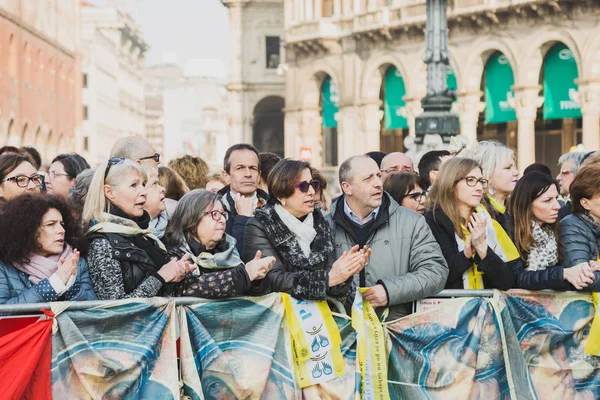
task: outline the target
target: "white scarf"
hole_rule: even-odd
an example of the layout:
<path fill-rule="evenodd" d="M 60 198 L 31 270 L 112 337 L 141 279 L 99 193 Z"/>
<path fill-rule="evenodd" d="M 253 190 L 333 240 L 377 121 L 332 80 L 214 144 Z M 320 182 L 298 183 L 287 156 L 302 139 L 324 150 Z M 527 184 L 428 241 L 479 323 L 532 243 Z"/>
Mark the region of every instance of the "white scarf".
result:
<path fill-rule="evenodd" d="M 558 256 L 557 241 L 553 232 L 542 228 L 536 223 L 532 221 L 532 234 L 534 242 L 528 255 L 526 270 L 529 271 L 535 271 L 544 270 L 557 264 L 558 262 Z"/>
<path fill-rule="evenodd" d="M 299 244 L 306 258 L 310 255 L 311 251 L 310 247 L 312 242 L 316 237 L 317 233 L 313 226 L 314 218 L 312 213 L 308 214 L 302 222 L 294 216 L 282 206 L 277 203 L 274 208 L 281 220 L 296 237 Z"/>

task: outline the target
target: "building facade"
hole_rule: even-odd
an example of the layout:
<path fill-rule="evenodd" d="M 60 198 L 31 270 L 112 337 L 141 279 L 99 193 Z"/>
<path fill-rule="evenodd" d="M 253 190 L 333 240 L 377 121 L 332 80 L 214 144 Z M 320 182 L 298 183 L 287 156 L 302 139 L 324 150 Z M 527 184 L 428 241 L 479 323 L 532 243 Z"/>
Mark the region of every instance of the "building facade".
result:
<path fill-rule="evenodd" d="M 477 140 L 494 139 L 515 148 L 520 170 L 536 160 L 554 167 L 560 155 L 581 142 L 589 150 L 600 148 L 600 3 L 592 0 L 455 0 L 449 2 L 449 69 L 447 85 L 457 96 L 453 109 L 459 115 L 461 134 L 472 143 Z M 424 62 L 424 29 L 426 17 L 426 0 L 292 0 L 285 3 L 285 155 L 296 158 L 308 148 L 314 165 L 334 166 L 347 157 L 372 150 L 405 151 L 406 136 L 414 135 L 414 118 L 422 112 L 420 101 L 426 94 L 426 68 Z"/>
<path fill-rule="evenodd" d="M 87 157 L 90 164 L 94 165 L 108 159 L 112 145 L 120 137 L 133 135 L 145 136 L 145 105 L 143 72 L 145 60 L 144 56 L 147 46 L 143 39 L 140 26 L 130 13 L 125 12 L 111 3 L 106 8 L 84 3 L 82 9 L 82 27 L 83 115 L 83 130 L 82 153 Z"/>
<path fill-rule="evenodd" d="M 23 0 L 0 0 L 0 7 L 0 92 L 0 145 L 32 146 L 37 148 L 46 163 L 60 152 L 76 150 L 76 139 L 81 119 L 81 76 L 79 50 L 80 0 L 52 0 L 41 2 L 34 2 Z"/>
<path fill-rule="evenodd" d="M 268 151 L 284 155 L 284 137 L 285 79 L 281 62 L 283 57 L 282 44 L 284 32 L 284 0 L 220 0 L 228 8 L 229 18 L 231 63 L 228 88 L 230 105 L 228 129 L 230 140 L 234 143 L 246 142 L 252 143 L 261 151 Z"/>

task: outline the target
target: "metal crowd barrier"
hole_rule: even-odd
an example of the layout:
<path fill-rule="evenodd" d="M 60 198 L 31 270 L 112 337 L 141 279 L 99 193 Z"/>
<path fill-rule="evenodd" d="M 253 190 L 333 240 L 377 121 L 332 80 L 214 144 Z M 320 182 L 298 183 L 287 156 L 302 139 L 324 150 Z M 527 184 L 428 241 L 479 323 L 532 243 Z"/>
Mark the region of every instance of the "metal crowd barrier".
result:
<path fill-rule="evenodd" d="M 51 303 L 32 303 L 28 304 L 22 304 L 0 305 L 0 315 L 13 314 L 26 314 L 37 313 L 42 309 L 51 309 Z M 438 298 L 471 297 L 493 297 L 494 290 L 461 290 L 453 289 L 451 290 L 444 290 L 431 298 L 433 299 Z M 67 310 L 84 310 L 112 303 L 115 300 L 95 300 L 93 301 L 74 301 L 69 304 Z M 194 305 L 208 300 L 194 297 L 179 297 L 174 299 L 177 306 Z M 215 301 L 227 301 L 225 300 L 212 300 Z"/>

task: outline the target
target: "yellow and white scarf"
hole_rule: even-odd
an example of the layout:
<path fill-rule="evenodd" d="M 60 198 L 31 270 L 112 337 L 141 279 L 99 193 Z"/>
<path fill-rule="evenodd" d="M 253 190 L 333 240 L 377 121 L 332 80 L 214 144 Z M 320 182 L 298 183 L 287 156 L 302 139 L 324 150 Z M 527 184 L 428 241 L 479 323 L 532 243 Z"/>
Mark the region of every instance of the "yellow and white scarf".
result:
<path fill-rule="evenodd" d="M 486 227 L 487 241 L 488 246 L 505 262 L 510 262 L 520 257 L 515 245 L 499 223 L 490 217 L 490 213 L 481 205 L 476 208 L 476 212 L 487 221 Z M 483 277 L 483 273 L 478 270 L 477 266 L 474 262 L 472 267 L 463 274 L 463 285 L 464 289 L 484 289 Z M 465 240 L 461 239 L 455 232 L 455 237 L 459 252 L 465 251 L 465 242 L 470 234 L 464 226 Z"/>

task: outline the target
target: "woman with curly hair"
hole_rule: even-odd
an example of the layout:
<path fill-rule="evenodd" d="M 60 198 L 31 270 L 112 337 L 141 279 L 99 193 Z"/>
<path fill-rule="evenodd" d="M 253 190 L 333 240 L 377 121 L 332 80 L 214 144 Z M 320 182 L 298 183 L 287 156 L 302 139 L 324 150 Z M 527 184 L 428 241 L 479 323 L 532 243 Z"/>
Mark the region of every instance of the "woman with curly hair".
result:
<path fill-rule="evenodd" d="M 201 188 L 205 188 L 206 184 L 208 180 L 209 168 L 205 161 L 199 157 L 195 157 L 188 155 L 170 161 L 168 166 L 181 176 L 190 190 Z"/>
<path fill-rule="evenodd" d="M 57 197 L 34 194 L 26 194 L 7 202 L 4 206 L 0 219 L 0 304 L 18 304 L 70 300 L 91 300 L 96 299 L 90 280 L 86 260 L 80 257 L 79 252 L 72 247 L 72 237 L 75 231 L 75 223 L 65 202 Z"/>

